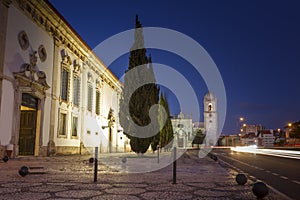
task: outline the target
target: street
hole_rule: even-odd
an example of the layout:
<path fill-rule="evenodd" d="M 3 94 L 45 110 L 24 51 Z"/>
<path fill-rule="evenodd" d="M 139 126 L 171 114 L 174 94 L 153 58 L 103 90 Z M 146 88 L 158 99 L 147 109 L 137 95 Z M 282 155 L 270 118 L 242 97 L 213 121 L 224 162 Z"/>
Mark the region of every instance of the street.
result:
<path fill-rule="evenodd" d="M 38 157 L 22 157 L 9 160 L 6 162 L 0 162 L 0 200 L 19 199 L 74 199 L 85 200 L 89 199 L 93 200 L 100 199 L 123 199 L 133 200 L 144 199 L 166 199 L 175 200 L 179 199 L 220 200 L 252 200 L 256 198 L 252 192 L 253 181 L 249 180 L 245 185 L 241 186 L 235 182 L 236 171 L 223 167 L 218 163 L 208 157 L 199 159 L 197 150 L 185 152 L 177 161 L 177 179 L 176 184 L 173 184 L 172 177 L 172 164 L 158 170 L 145 173 L 130 173 L 122 172 L 110 165 L 105 165 L 102 161 L 109 160 L 112 162 L 118 161 L 121 165 L 131 166 L 134 162 L 146 163 L 151 160 L 158 165 L 156 155 L 151 153 L 146 154 L 144 157 L 139 157 L 132 153 L 100 154 L 98 168 L 98 182 L 93 182 L 93 164 L 88 163 L 90 156 L 82 156 L 78 155 L 68 156 Z M 263 200 L 287 200 L 270 189 L 269 195 Z M 21 166 L 28 166 L 31 170 L 29 174 L 23 177 L 17 174 Z M 126 163 L 121 162 L 125 156 L 127 159 Z M 168 154 L 166 151 L 161 154 Z"/>
<path fill-rule="evenodd" d="M 284 158 L 265 155 L 261 155 L 250 153 L 244 153 L 231 151 L 230 149 L 214 149 L 213 152 L 221 161 L 224 161 L 230 165 L 237 168 L 239 172 L 243 172 L 256 178 L 263 181 L 275 189 L 293 199 L 300 199 L 300 174 L 299 172 L 300 160 L 296 159 Z"/>

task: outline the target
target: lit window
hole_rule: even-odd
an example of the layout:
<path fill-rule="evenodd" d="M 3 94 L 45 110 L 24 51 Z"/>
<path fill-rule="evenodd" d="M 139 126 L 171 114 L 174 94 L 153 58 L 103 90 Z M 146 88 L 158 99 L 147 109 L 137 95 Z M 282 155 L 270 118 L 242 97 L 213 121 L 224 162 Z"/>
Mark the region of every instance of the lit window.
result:
<path fill-rule="evenodd" d="M 93 90 L 92 85 L 88 85 L 88 98 L 87 107 L 88 111 L 92 111 L 92 104 L 93 94 Z"/>
<path fill-rule="evenodd" d="M 77 106 L 79 105 L 80 88 L 80 82 L 79 77 L 74 77 L 73 86 L 73 92 L 74 90 L 73 95 L 73 104 Z"/>
<path fill-rule="evenodd" d="M 77 137 L 78 130 L 77 126 L 78 128 L 78 117 L 73 116 L 72 123 L 72 137 Z"/>
<path fill-rule="evenodd" d="M 62 72 L 61 88 L 61 99 L 67 101 L 68 99 L 68 89 L 69 85 L 68 87 L 69 72 L 65 69 L 63 67 Z"/>
<path fill-rule="evenodd" d="M 67 118 L 67 115 L 63 113 L 60 113 L 59 120 L 59 135 L 65 136 L 66 135 L 66 131 L 67 125 L 66 127 L 67 121 L 66 123 Z"/>
<path fill-rule="evenodd" d="M 96 98 L 95 111 L 97 115 L 100 115 L 100 91 L 98 90 L 96 90 Z"/>

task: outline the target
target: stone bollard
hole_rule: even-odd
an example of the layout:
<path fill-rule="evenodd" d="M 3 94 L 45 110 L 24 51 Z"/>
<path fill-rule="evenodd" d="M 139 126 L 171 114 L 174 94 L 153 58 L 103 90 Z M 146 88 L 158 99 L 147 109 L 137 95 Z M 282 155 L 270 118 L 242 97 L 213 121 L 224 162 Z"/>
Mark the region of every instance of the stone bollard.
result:
<path fill-rule="evenodd" d="M 236 178 L 236 182 L 240 185 L 245 185 L 247 181 L 247 177 L 243 174 L 239 173 L 240 174 L 237 174 Z"/>
<path fill-rule="evenodd" d="M 265 183 L 261 182 L 257 182 L 255 183 L 254 184 L 252 190 L 253 194 L 259 199 L 263 198 L 268 195 L 269 191 L 269 190 Z"/>
<path fill-rule="evenodd" d="M 10 158 L 6 155 L 5 155 L 2 160 L 5 162 L 7 162 L 9 159 Z"/>
<path fill-rule="evenodd" d="M 20 174 L 23 178 L 24 177 L 29 174 L 29 168 L 26 166 L 22 166 L 19 171 L 19 176 Z"/>
<path fill-rule="evenodd" d="M 94 163 L 94 158 L 92 156 L 90 159 L 89 157 L 89 162 L 90 164 Z"/>

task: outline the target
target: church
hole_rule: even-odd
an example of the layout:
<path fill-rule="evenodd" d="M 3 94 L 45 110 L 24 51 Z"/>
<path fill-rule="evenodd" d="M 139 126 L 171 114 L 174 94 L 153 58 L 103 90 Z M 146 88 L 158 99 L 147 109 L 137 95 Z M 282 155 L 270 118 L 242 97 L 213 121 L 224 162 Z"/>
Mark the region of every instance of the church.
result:
<path fill-rule="evenodd" d="M 217 98 L 213 93 L 209 92 L 204 96 L 203 102 L 204 106 L 203 117 L 204 115 L 204 122 L 192 122 L 192 115 L 183 114 L 181 111 L 178 116 L 175 116 L 171 118 L 173 130 L 175 135 L 175 142 L 178 147 L 187 148 L 192 147 L 193 140 L 197 131 L 197 130 L 201 130 L 205 134 L 205 138 L 203 144 L 206 146 L 212 146 L 217 145 L 218 137 L 219 136 L 218 131 L 218 121 L 217 102 Z"/>
<path fill-rule="evenodd" d="M 91 49 L 48 1 L 28 0 L 1 0 L 0 5 L 0 49 L 0 157 L 7 153 L 12 157 L 23 155 L 43 156 L 57 154 L 75 154 L 92 152 L 95 146 L 99 146 L 100 152 L 116 152 L 125 151 L 128 140 L 123 134 L 118 117 L 120 96 L 122 91 L 122 84 L 97 56 L 93 53 Z"/>

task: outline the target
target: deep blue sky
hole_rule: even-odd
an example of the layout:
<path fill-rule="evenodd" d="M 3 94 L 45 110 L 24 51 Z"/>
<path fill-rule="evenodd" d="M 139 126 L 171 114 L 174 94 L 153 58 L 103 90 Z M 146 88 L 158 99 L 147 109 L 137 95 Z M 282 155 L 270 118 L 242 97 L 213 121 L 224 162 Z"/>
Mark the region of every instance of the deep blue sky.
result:
<path fill-rule="evenodd" d="M 225 85 L 227 96 L 227 115 L 223 133 L 228 134 L 237 132 L 237 121 L 240 116 L 244 117 L 249 124 L 261 124 L 270 129 L 282 128 L 289 122 L 300 120 L 300 11 L 300 1 L 277 1 L 271 0 L 265 1 L 253 0 L 220 1 L 216 0 L 204 1 L 141 1 L 137 0 L 125 1 L 95 1 L 72 1 L 50 0 L 54 7 L 58 10 L 85 41 L 92 48 L 111 36 L 123 31 L 134 28 L 135 14 L 138 14 L 143 26 L 167 28 L 182 32 L 195 40 L 205 48 L 216 64 L 222 76 Z M 187 76 L 191 76 L 188 65 L 185 61 L 167 52 L 149 50 L 154 62 L 162 63 L 181 68 L 180 72 Z M 128 54 L 121 57 L 109 68 L 118 76 L 124 72 L 128 64 Z M 203 95 L 208 91 L 201 78 L 191 78 L 195 88 L 198 84 L 198 98 L 202 101 Z M 174 102 L 170 109 L 175 114 L 179 111 Z"/>

